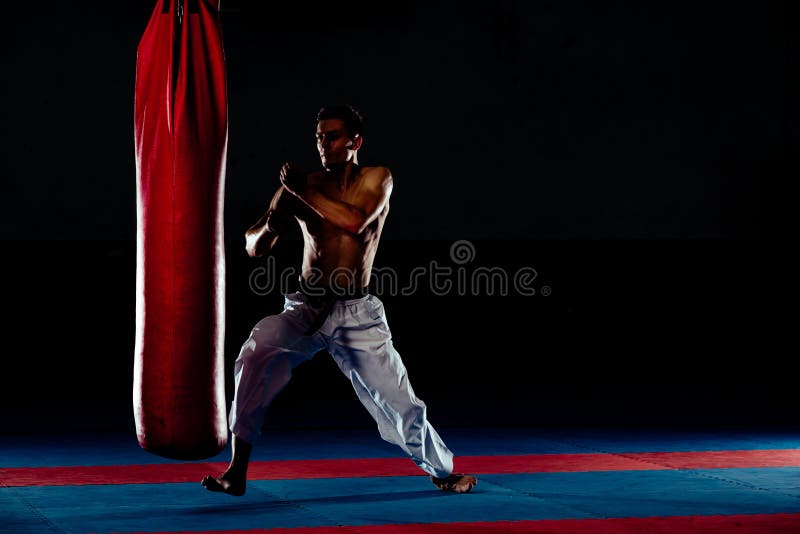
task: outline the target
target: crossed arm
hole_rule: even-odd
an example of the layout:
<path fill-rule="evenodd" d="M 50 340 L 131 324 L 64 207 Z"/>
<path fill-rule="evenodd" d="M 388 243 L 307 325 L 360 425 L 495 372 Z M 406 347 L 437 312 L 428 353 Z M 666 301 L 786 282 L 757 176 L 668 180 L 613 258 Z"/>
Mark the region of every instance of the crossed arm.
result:
<path fill-rule="evenodd" d="M 317 186 L 304 184 L 290 188 L 285 180 L 274 195 L 269 208 L 255 224 L 248 229 L 245 235 L 247 252 L 250 257 L 262 256 L 273 248 L 281 232 L 292 222 L 294 209 L 291 205 L 293 198 L 299 199 L 326 221 L 354 235 L 359 235 L 378 217 L 388 201 L 393 187 L 393 181 L 389 170 L 383 167 L 375 167 L 366 178 L 365 188 L 359 195 L 356 205 L 341 201 L 324 194 Z"/>
<path fill-rule="evenodd" d="M 384 208 L 391 194 L 393 183 L 392 177 L 388 169 L 384 167 L 374 167 L 365 178 L 365 187 L 359 194 L 356 204 L 351 204 L 328 196 L 319 188 L 313 185 L 305 185 L 294 190 L 288 189 L 294 195 L 313 210 L 322 218 L 332 224 L 354 235 L 359 235 L 376 219 Z"/>

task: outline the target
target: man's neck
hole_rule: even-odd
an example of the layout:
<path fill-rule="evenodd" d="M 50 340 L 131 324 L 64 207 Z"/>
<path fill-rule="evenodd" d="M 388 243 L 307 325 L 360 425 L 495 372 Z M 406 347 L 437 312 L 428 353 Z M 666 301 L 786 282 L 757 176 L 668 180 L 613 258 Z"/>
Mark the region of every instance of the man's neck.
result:
<path fill-rule="evenodd" d="M 356 162 L 350 160 L 342 165 L 335 167 L 331 167 L 327 169 L 332 178 L 336 181 L 338 188 L 342 191 L 346 190 L 352 181 L 355 174 L 356 174 L 358 166 Z"/>

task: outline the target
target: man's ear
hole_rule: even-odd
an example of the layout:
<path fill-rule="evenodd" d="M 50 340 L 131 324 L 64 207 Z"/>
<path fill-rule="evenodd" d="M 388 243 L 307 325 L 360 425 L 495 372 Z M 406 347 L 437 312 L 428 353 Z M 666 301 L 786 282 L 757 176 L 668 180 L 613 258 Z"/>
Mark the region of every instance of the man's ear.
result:
<path fill-rule="evenodd" d="M 362 144 L 363 140 L 362 136 L 357 134 L 353 139 L 349 141 L 347 147 L 351 150 L 355 151 L 359 150 Z"/>

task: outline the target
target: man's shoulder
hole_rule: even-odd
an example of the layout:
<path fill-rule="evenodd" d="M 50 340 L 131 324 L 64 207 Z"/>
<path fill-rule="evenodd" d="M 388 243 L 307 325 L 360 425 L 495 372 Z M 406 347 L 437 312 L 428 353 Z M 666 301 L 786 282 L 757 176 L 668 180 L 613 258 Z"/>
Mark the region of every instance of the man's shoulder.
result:
<path fill-rule="evenodd" d="M 377 186 L 378 185 L 385 186 L 392 183 L 393 179 L 391 172 L 388 167 L 382 166 L 373 166 L 369 167 L 362 167 L 362 173 L 365 179 Z"/>
<path fill-rule="evenodd" d="M 360 168 L 365 175 L 390 175 L 391 173 L 388 167 L 384 166 L 364 166 Z"/>

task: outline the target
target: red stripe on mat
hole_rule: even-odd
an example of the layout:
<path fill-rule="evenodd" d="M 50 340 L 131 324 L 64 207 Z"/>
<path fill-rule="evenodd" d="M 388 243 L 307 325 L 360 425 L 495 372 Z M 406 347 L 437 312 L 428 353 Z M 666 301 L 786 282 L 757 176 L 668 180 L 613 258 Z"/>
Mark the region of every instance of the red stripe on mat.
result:
<path fill-rule="evenodd" d="M 797 534 L 800 521 L 800 514 L 756 514 L 751 515 L 709 516 L 685 516 L 641 518 L 582 519 L 514 521 L 463 523 L 443 523 L 388 525 L 312 527 L 248 530 L 227 530 L 195 532 L 194 534 L 218 534 L 226 532 L 240 534 L 466 534 L 514 533 L 565 534 L 587 533 L 598 534 L 677 534 L 730 534 Z"/>
<path fill-rule="evenodd" d="M 789 467 L 800 466 L 800 450 L 793 449 L 732 451 L 607 454 L 555 454 L 504 456 L 464 456 L 456 458 L 456 470 L 478 474 L 500 474 L 685 469 Z M 0 468 L 0 486 L 42 486 L 197 482 L 208 474 L 218 474 L 227 467 L 227 463 L 166 463 L 142 465 L 45 467 L 27 468 Z M 249 480 L 268 480 L 424 475 L 408 458 L 371 459 L 296 460 L 252 462 L 248 473 Z"/>

